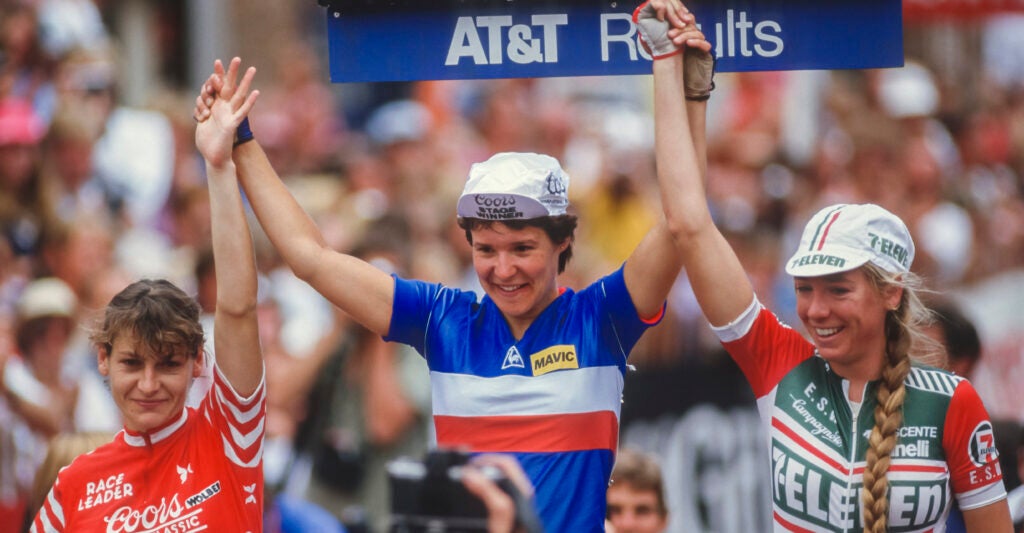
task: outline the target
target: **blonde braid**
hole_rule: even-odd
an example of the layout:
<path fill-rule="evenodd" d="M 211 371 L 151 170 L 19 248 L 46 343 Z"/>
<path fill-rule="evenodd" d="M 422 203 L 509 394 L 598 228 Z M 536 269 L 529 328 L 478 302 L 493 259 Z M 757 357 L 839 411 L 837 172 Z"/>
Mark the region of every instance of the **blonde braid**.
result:
<path fill-rule="evenodd" d="M 928 312 L 913 290 L 920 281 L 909 273 L 904 273 L 900 280 L 870 264 L 865 267 L 868 277 L 878 289 L 891 285 L 897 285 L 903 288 L 900 304 L 896 309 L 888 312 L 885 320 L 886 358 L 881 381 L 877 390 L 874 414 L 875 424 L 870 434 L 863 480 L 862 498 L 864 533 L 883 533 L 887 530 L 888 500 L 888 470 L 891 463 L 891 454 L 897 442 L 896 432 L 902 423 L 902 409 L 906 395 L 905 380 L 911 369 L 911 350 L 915 339 L 921 335 L 920 324 L 927 320 Z"/>
<path fill-rule="evenodd" d="M 888 487 L 887 474 L 890 464 L 890 455 L 896 444 L 896 432 L 902 422 L 902 408 L 905 397 L 904 380 L 910 370 L 910 358 L 905 351 L 900 355 L 887 349 L 888 353 L 886 366 L 883 371 L 883 378 L 877 390 L 877 404 L 874 411 L 875 423 L 869 438 L 869 447 L 866 453 L 866 464 L 863 477 L 864 486 L 862 492 L 865 533 L 882 533 L 886 531 L 888 504 Z"/>

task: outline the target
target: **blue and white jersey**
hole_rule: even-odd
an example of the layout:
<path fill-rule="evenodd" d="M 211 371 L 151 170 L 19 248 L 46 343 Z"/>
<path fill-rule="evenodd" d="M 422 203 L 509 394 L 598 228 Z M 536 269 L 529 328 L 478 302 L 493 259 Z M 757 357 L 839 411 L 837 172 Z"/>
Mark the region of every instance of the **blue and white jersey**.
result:
<path fill-rule="evenodd" d="M 474 452 L 498 452 L 515 454 L 535 487 L 537 511 L 547 532 L 603 531 L 607 486 L 617 447 L 620 408 L 626 357 L 645 330 L 659 321 L 663 313 L 647 321 L 640 319 L 629 295 L 621 268 L 577 293 L 567 288 L 534 320 L 521 339 L 515 339 L 499 309 L 487 295 L 479 303 L 474 293 L 423 282 L 396 279 L 394 309 L 387 340 L 410 344 L 425 357 L 431 372 L 433 412 L 438 443 L 442 447 L 467 447 Z"/>

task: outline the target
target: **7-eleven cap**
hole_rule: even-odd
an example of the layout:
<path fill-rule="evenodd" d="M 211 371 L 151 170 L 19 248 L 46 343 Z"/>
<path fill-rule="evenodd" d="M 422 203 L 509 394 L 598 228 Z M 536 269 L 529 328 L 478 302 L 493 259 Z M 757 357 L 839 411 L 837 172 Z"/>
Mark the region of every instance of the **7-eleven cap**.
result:
<path fill-rule="evenodd" d="M 814 215 L 806 225 L 798 249 L 786 263 L 786 272 L 795 277 L 814 277 L 852 270 L 870 262 L 890 273 L 908 272 L 914 257 L 915 247 L 907 227 L 898 217 L 881 207 L 873 204 L 839 204 L 824 208 Z"/>

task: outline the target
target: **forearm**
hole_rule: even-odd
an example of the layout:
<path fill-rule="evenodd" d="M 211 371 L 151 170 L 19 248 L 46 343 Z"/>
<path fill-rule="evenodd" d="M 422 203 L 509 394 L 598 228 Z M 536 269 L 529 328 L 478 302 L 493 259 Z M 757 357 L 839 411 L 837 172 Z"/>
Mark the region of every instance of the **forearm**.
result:
<path fill-rule="evenodd" d="M 213 254 L 221 268 L 215 268 L 217 292 L 217 310 L 238 316 L 249 315 L 255 316 L 257 300 L 257 273 L 250 229 L 244 213 L 244 206 L 236 180 L 234 164 L 229 162 L 222 169 L 207 165 L 208 184 L 211 201 L 211 218 Z"/>
<path fill-rule="evenodd" d="M 696 101 L 687 99 L 686 106 L 689 129 L 696 155 L 696 159 L 700 172 L 700 176 L 705 184 L 707 180 L 707 145 L 706 124 L 707 100 Z"/>
<path fill-rule="evenodd" d="M 234 164 L 229 161 L 219 168 L 207 163 L 208 184 L 210 193 L 212 238 L 217 296 L 215 315 L 214 341 L 218 366 L 236 391 L 243 396 L 248 396 L 256 390 L 263 376 L 262 354 L 259 343 L 257 312 L 257 274 L 252 240 L 236 178 Z"/>
<path fill-rule="evenodd" d="M 260 223 L 278 252 L 295 274 L 362 325 L 380 335 L 387 334 L 390 324 L 395 282 L 389 274 L 353 256 L 335 251 L 325 243 L 319 229 L 294 198 L 277 175 L 263 151 L 255 140 L 237 146 L 233 154 L 242 185 Z"/>
<path fill-rule="evenodd" d="M 691 117 L 689 110 L 701 110 L 683 98 L 683 67 L 682 56 L 675 56 L 655 61 L 653 65 L 655 100 L 655 147 L 660 194 L 666 219 L 676 232 L 695 231 L 697 225 L 709 223 L 704 193 L 703 170 L 700 162 L 705 146 L 703 133 L 697 136 L 691 135 L 695 128 L 703 128 L 704 120 L 703 112 Z M 698 138 L 701 142 L 697 147 Z"/>
<path fill-rule="evenodd" d="M 233 151 L 233 158 L 238 169 L 239 178 L 261 226 L 280 255 L 298 277 L 308 281 L 314 274 L 319 264 L 318 255 L 327 248 L 319 229 L 314 222 L 298 203 L 277 174 L 263 150 L 255 140 L 240 145 Z"/>

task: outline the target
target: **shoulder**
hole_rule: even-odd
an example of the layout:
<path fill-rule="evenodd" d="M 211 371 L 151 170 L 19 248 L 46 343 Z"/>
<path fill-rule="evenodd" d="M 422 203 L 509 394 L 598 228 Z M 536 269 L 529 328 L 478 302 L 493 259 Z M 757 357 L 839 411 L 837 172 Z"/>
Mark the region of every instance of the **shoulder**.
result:
<path fill-rule="evenodd" d="M 411 279 L 406 279 L 395 276 L 395 305 L 419 303 L 421 305 L 428 305 L 440 303 L 475 303 L 478 298 L 476 292 L 450 287 L 440 283 Z"/>
<path fill-rule="evenodd" d="M 914 364 L 905 381 L 906 387 L 951 398 L 961 385 L 966 383 L 969 387 L 969 382 L 964 378 L 945 370 L 929 366 Z"/>

